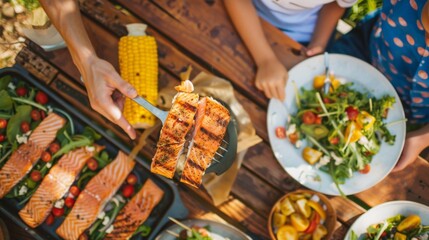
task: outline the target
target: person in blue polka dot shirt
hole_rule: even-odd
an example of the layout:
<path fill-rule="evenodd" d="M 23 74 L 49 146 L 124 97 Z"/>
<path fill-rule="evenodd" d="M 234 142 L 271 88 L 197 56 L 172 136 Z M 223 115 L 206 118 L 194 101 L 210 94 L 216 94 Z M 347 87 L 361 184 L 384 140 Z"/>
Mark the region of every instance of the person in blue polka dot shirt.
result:
<path fill-rule="evenodd" d="M 356 28 L 336 41 L 327 51 L 331 52 L 348 54 L 359 58 L 372 64 L 388 78 L 396 90 L 403 104 L 409 124 L 422 124 L 421 128 L 415 131 L 408 132 L 406 142 L 400 159 L 394 171 L 402 170 L 416 159 L 422 150 L 429 146 L 429 100 L 429 0 L 384 0 L 381 9 L 369 15 L 359 23 Z"/>

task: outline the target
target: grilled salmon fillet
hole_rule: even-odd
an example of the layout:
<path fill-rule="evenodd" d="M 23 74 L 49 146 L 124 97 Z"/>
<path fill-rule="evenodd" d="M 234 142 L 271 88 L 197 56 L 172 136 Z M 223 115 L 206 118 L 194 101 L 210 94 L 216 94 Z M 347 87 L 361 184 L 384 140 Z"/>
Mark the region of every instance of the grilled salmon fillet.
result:
<path fill-rule="evenodd" d="M 114 195 L 133 168 L 135 164 L 134 160 L 129 160 L 127 155 L 120 151 L 115 159 L 115 160 L 100 171 L 97 175 L 92 178 L 78 197 L 74 206 L 61 225 L 56 231 L 59 236 L 68 240 L 78 239 L 81 234 L 95 221 L 98 215 L 103 209 L 110 198 Z"/>
<path fill-rule="evenodd" d="M 31 134 L 27 142 L 19 147 L 15 152 L 13 152 L 10 158 L 0 171 L 0 199 L 4 197 L 33 167 L 38 161 L 42 153 L 55 138 L 58 130 L 62 128 L 66 122 L 65 119 L 54 113 L 50 113 Z"/>
<path fill-rule="evenodd" d="M 62 157 L 58 162 L 45 177 L 36 191 L 24 208 L 20 210 L 19 215 L 26 224 L 33 228 L 39 226 L 49 215 L 53 207 L 54 203 L 63 197 L 71 186 L 79 172 L 81 171 L 88 159 L 92 157 L 94 152 L 86 151 L 84 147 L 71 151 Z"/>
<path fill-rule="evenodd" d="M 198 188 L 201 183 L 203 175 L 206 169 L 210 164 L 223 139 L 228 124 L 230 120 L 230 115 L 228 110 L 218 102 L 208 97 L 205 97 L 200 100 L 196 117 L 193 135 L 193 139 L 191 143 L 180 181 Z"/>
<path fill-rule="evenodd" d="M 163 126 L 157 146 L 157 150 L 152 160 L 151 171 L 154 173 L 162 175 L 168 178 L 172 178 L 174 175 L 178 159 L 184 147 L 186 140 L 185 138 L 192 127 L 194 118 L 197 108 L 199 96 L 197 94 L 185 92 L 178 92 L 176 95 L 171 109 Z"/>
<path fill-rule="evenodd" d="M 164 193 L 152 180 L 148 179 L 145 183 L 142 188 L 127 204 L 124 208 L 120 211 L 113 224 L 113 231 L 106 236 L 105 239 L 128 239 L 132 237 L 134 233 L 140 225 L 146 221 L 154 207 L 160 202 L 164 194 Z"/>

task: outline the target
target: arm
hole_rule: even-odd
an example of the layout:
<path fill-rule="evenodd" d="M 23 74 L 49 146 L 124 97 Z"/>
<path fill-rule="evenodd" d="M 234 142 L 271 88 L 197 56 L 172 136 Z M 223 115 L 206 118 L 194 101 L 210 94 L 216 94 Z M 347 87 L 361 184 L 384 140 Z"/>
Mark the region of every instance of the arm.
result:
<path fill-rule="evenodd" d="M 259 18 L 251 0 L 225 0 L 224 3 L 232 21 L 234 24 L 239 34 L 247 47 L 255 62 L 258 70 L 256 75 L 255 84 L 258 89 L 263 91 L 268 98 L 277 98 L 283 100 L 285 96 L 284 89 L 288 75 L 285 67 L 281 64 L 268 42 L 264 34 Z"/>
<path fill-rule="evenodd" d="M 336 1 L 330 3 L 323 6 L 319 13 L 318 20 L 310 43 L 306 52 L 307 56 L 312 56 L 323 52 L 324 51 L 333 32 L 336 26 L 338 21 L 344 13 L 345 9 L 339 6 Z"/>
<path fill-rule="evenodd" d="M 131 138 L 135 138 L 135 131 L 127 121 L 122 114 L 121 108 L 123 108 L 124 98 L 118 96 L 115 100 L 111 97 L 115 95 L 117 90 L 127 97 L 133 98 L 137 96 L 136 90 L 129 84 L 122 79 L 111 64 L 97 57 L 83 24 L 77 2 L 74 0 L 64 0 L 60 1 L 54 0 L 39 0 L 47 14 L 62 36 L 68 47 L 72 57 L 73 61 L 81 74 L 88 92 L 91 107 L 113 122 L 119 125 Z"/>
<path fill-rule="evenodd" d="M 419 155 L 425 148 L 429 146 L 429 125 L 428 125 L 418 130 L 407 133 L 407 135 L 403 151 L 399 160 L 397 164 L 393 170 L 394 172 L 402 170 L 417 159 Z"/>

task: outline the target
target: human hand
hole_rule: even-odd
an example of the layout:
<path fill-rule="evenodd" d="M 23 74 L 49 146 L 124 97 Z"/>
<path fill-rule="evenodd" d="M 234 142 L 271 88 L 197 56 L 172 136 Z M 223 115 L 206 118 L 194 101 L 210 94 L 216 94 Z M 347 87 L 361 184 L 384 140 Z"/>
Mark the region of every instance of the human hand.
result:
<path fill-rule="evenodd" d="M 269 98 L 276 98 L 283 101 L 285 97 L 285 85 L 288 78 L 288 73 L 285 67 L 276 59 L 271 59 L 258 64 L 258 68 L 255 81 L 255 84 L 258 89 L 264 92 L 265 95 Z"/>
<path fill-rule="evenodd" d="M 114 123 L 121 127 L 133 140 L 136 136 L 135 130 L 133 128 L 125 118 L 122 113 L 125 97 L 133 98 L 137 96 L 137 92 L 134 87 L 122 79 L 111 64 L 95 56 L 89 59 L 80 69 L 88 94 L 89 100 L 92 108 Z"/>
<path fill-rule="evenodd" d="M 397 172 L 402 170 L 415 161 L 418 157 L 422 150 L 426 147 L 427 147 L 428 143 L 423 139 L 421 131 L 417 130 L 419 131 L 414 131 L 407 134 L 407 135 L 402 153 L 398 162 L 392 171 L 393 172 Z"/>
<path fill-rule="evenodd" d="M 309 57 L 319 54 L 323 53 L 324 49 L 323 47 L 319 46 L 312 46 L 310 43 L 309 47 L 304 49 L 305 54 L 308 58 Z"/>

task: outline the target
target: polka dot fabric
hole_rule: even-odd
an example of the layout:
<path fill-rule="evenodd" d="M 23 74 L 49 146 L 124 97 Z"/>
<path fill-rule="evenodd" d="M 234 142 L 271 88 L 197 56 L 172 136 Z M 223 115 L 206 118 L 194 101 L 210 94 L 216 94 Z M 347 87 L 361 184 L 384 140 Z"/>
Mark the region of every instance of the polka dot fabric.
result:
<path fill-rule="evenodd" d="M 425 31 L 421 22 L 421 15 L 423 7 L 428 0 L 384 0 L 380 17 L 375 25 L 371 35 L 370 46 L 372 64 L 378 68 L 391 82 L 396 89 L 404 105 L 408 119 L 414 123 L 429 123 L 429 46 L 425 39 Z"/>

